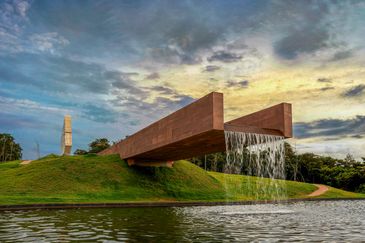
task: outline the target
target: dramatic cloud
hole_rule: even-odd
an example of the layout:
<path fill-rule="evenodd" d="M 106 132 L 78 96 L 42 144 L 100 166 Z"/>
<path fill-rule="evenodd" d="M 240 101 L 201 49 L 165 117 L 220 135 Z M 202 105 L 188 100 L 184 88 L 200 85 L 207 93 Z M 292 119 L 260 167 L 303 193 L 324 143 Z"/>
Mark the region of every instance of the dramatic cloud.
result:
<path fill-rule="evenodd" d="M 84 135 L 75 137 L 75 144 L 86 145 L 93 138 L 102 136 L 118 139 L 174 111 L 213 90 L 227 91 L 226 98 L 227 116 L 273 103 L 285 101 L 293 104 L 295 121 L 337 116 L 340 108 L 343 119 L 351 117 L 363 110 L 364 85 L 354 82 L 353 87 L 347 86 L 351 80 L 362 80 L 365 46 L 363 39 L 365 19 L 360 13 L 364 12 L 365 6 L 361 1 L 293 1 L 289 0 L 235 1 L 191 1 L 187 0 L 175 1 L 105 1 L 101 0 L 87 1 L 65 0 L 61 1 L 3 0 L 0 5 L 0 127 L 20 138 L 28 155 L 35 137 L 48 144 L 45 151 L 56 152 L 59 146 L 58 138 L 63 115 L 69 113 L 75 118 L 75 129 L 82 131 Z M 41 120 L 51 125 L 42 130 L 36 129 Z M 346 138 L 358 141 L 359 134 L 350 134 Z M 341 134 L 329 138 L 338 139 L 346 135 Z M 235 112 L 229 106 L 240 107 Z M 312 129 L 308 122 L 304 128 Z M 342 91 L 341 95 L 334 95 Z"/>
<path fill-rule="evenodd" d="M 168 87 L 164 86 L 154 86 L 149 89 L 153 91 L 159 92 L 159 94 L 170 95 L 176 95 L 177 93 L 176 91 Z"/>
<path fill-rule="evenodd" d="M 150 105 L 154 107 L 159 107 L 164 114 L 168 113 L 165 111 L 172 112 L 181 108 L 193 102 L 195 99 L 187 95 L 183 95 L 177 94 L 171 98 L 157 97 L 153 104 Z"/>
<path fill-rule="evenodd" d="M 351 119 L 346 119 L 342 120 L 338 119 L 324 119 L 306 123 L 304 122 L 299 122 L 294 124 L 294 133 L 295 137 L 300 138 L 323 137 L 331 137 L 350 136 L 365 135 L 365 116 L 359 115 Z"/>
<path fill-rule="evenodd" d="M 335 53 L 332 58 L 331 61 L 337 61 L 349 58 L 353 56 L 353 51 L 351 50 L 343 50 L 345 51 L 340 51 Z"/>
<path fill-rule="evenodd" d="M 242 58 L 242 56 L 237 54 L 224 51 L 218 51 L 214 52 L 212 56 L 211 56 L 207 59 L 209 62 L 213 62 L 215 61 L 228 63 L 240 61 Z"/>
<path fill-rule="evenodd" d="M 332 86 L 326 86 L 328 87 L 324 87 L 320 89 L 320 90 L 324 92 L 325 91 L 332 90 L 336 88 Z"/>
<path fill-rule="evenodd" d="M 119 96 L 110 102 L 116 107 L 127 108 L 126 112 L 132 117 L 139 117 L 141 113 L 143 115 L 139 119 L 139 123 L 145 123 L 142 121 L 149 121 L 148 123 L 152 122 L 161 118 L 172 112 L 173 112 L 189 104 L 195 100 L 193 97 L 186 95 L 179 94 L 176 92 L 168 91 L 164 94 L 172 94 L 169 96 L 157 96 L 152 102 L 148 102 L 132 97 Z"/>
<path fill-rule="evenodd" d="M 341 9 L 345 10 L 345 7 L 338 2 L 316 1 L 307 2 L 305 1 L 276 1 L 272 3 L 270 10 L 273 15 L 266 20 L 272 22 L 271 26 L 277 26 L 276 30 L 286 34 L 280 36 L 274 43 L 273 47 L 276 54 L 279 58 L 286 60 L 293 60 L 302 55 L 310 55 L 314 54 L 318 51 L 324 50 L 330 48 L 336 48 L 344 43 L 336 38 L 338 33 L 334 31 L 333 24 L 335 17 L 332 12 Z M 345 54 L 339 54 L 340 56 Z"/>
<path fill-rule="evenodd" d="M 317 81 L 323 83 L 332 83 L 332 80 L 328 78 L 318 78 Z"/>
<path fill-rule="evenodd" d="M 17 54 L 19 55 L 6 59 L 0 57 L 0 81 L 3 82 L 15 83 L 60 93 L 77 94 L 77 92 L 90 92 L 94 94 L 107 94 L 111 92 L 119 90 L 129 94 L 144 97 L 146 94 L 142 89 L 138 87 L 132 77 L 136 75 L 135 73 L 128 73 L 108 70 L 103 66 L 98 64 L 72 60 L 67 58 L 54 56 L 42 56 L 34 54 Z M 29 69 L 29 65 L 36 65 L 38 69 Z M 51 82 L 53 85 L 46 85 Z"/>
<path fill-rule="evenodd" d="M 312 53 L 320 49 L 328 46 L 327 41 L 329 38 L 329 34 L 326 29 L 317 28 L 313 28 L 311 25 L 308 29 L 302 29 L 294 31 L 276 43 L 274 47 L 276 53 L 282 58 L 291 60 L 297 58 L 297 56 L 303 53 Z"/>
<path fill-rule="evenodd" d="M 153 73 L 152 73 L 146 76 L 146 79 L 152 80 L 157 79 L 161 78 L 160 77 L 159 73 L 155 72 Z"/>
<path fill-rule="evenodd" d="M 227 87 L 245 88 L 247 88 L 249 84 L 249 81 L 245 80 L 239 81 L 228 80 L 230 81 L 227 81 Z"/>
<path fill-rule="evenodd" d="M 131 78 L 131 74 L 118 71 L 107 71 L 105 69 L 101 75 L 104 84 L 108 84 L 110 81 L 112 88 L 108 91 L 121 91 L 125 93 L 126 94 L 136 96 L 140 98 L 145 98 L 149 95 L 143 89 L 136 85 L 136 82 L 132 79 Z"/>
<path fill-rule="evenodd" d="M 354 97 L 358 97 L 363 95 L 365 90 L 365 85 L 358 85 L 356 86 L 352 88 L 351 88 L 343 93 L 342 96 L 345 97 L 349 98 Z"/>
<path fill-rule="evenodd" d="M 209 65 L 205 67 L 204 71 L 209 72 L 213 72 L 220 69 L 220 67 L 215 65 Z"/>

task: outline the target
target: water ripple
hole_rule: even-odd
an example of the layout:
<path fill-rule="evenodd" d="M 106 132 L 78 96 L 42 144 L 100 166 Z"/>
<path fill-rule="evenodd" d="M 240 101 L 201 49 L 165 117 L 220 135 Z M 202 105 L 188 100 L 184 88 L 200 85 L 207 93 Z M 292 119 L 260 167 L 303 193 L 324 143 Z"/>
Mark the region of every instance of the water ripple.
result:
<path fill-rule="evenodd" d="M 253 205 L 174 208 L 127 208 L 51 210 L 11 211 L 0 212 L 0 242 L 67 242 L 76 241 L 99 242 L 229 242 L 256 241 L 275 242 L 282 241 L 286 242 L 295 241 L 350 241 L 361 242 L 365 241 L 365 201 L 323 201 L 321 202 L 302 202 L 285 205 Z"/>

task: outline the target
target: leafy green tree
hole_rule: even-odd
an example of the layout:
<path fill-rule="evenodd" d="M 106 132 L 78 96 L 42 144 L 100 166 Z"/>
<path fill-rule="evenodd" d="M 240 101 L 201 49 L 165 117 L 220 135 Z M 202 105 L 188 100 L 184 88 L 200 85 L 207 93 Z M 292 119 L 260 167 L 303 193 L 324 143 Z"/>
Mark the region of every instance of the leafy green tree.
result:
<path fill-rule="evenodd" d="M 81 149 L 76 149 L 74 153 L 74 155 L 83 155 L 88 154 L 88 151 Z"/>
<path fill-rule="evenodd" d="M 16 143 L 14 138 L 9 134 L 3 133 L 1 134 L 0 135 L 0 162 L 8 161 L 17 160 L 21 159 L 22 155 L 22 150 L 21 146 L 17 143 Z"/>
<path fill-rule="evenodd" d="M 365 193 L 365 183 L 361 185 L 360 185 L 358 189 L 358 192 L 361 193 Z"/>
<path fill-rule="evenodd" d="M 209 171 L 223 172 L 224 168 L 223 167 L 225 163 L 224 163 L 226 159 L 226 153 L 224 152 L 218 152 L 220 153 L 215 153 L 191 158 L 189 161 L 198 166 Z"/>
<path fill-rule="evenodd" d="M 109 140 L 106 138 L 100 138 L 95 140 L 89 144 L 89 153 L 98 153 L 105 149 L 109 148 L 110 146 Z"/>

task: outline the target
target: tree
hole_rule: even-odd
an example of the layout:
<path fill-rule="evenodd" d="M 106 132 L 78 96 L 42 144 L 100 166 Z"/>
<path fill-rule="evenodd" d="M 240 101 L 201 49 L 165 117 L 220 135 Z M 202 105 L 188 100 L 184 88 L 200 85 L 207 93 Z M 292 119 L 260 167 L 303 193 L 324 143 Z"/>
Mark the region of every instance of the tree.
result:
<path fill-rule="evenodd" d="M 356 161 L 352 155 L 348 153 L 345 158 L 344 161 L 344 165 L 346 166 L 350 166 L 352 167 L 356 162 Z"/>
<path fill-rule="evenodd" d="M 81 149 L 76 149 L 74 153 L 74 155 L 83 155 L 88 154 L 88 151 Z"/>
<path fill-rule="evenodd" d="M 16 143 L 14 138 L 10 134 L 2 133 L 4 134 L 0 134 L 0 162 L 8 161 L 17 160 L 21 159 L 22 155 L 22 150 L 21 146 L 17 143 Z"/>
<path fill-rule="evenodd" d="M 107 138 L 100 138 L 95 140 L 89 144 L 89 153 L 98 153 L 105 149 L 109 148 L 110 146 L 110 144 Z"/>

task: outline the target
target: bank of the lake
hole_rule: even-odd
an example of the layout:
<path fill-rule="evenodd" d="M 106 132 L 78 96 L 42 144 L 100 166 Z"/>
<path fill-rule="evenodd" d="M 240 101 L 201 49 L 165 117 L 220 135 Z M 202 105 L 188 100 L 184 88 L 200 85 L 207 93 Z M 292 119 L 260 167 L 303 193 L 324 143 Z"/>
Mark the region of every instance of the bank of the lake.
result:
<path fill-rule="evenodd" d="M 0 205 L 12 205 L 82 203 L 133 203 L 206 202 L 228 202 L 263 200 L 273 200 L 271 192 L 257 195 L 256 189 L 269 184 L 269 179 L 258 180 L 254 177 L 208 172 L 186 161 L 179 161 L 175 163 L 173 168 L 138 168 L 130 167 L 116 155 L 101 156 L 91 155 L 83 156 L 50 156 L 22 165 L 19 160 L 0 164 Z M 279 195 L 274 199 L 306 199 L 309 194 L 317 189 L 316 185 L 291 181 L 281 181 L 279 191 L 286 192 Z M 320 196 L 320 198 L 365 198 L 365 194 L 359 194 L 331 188 Z"/>

